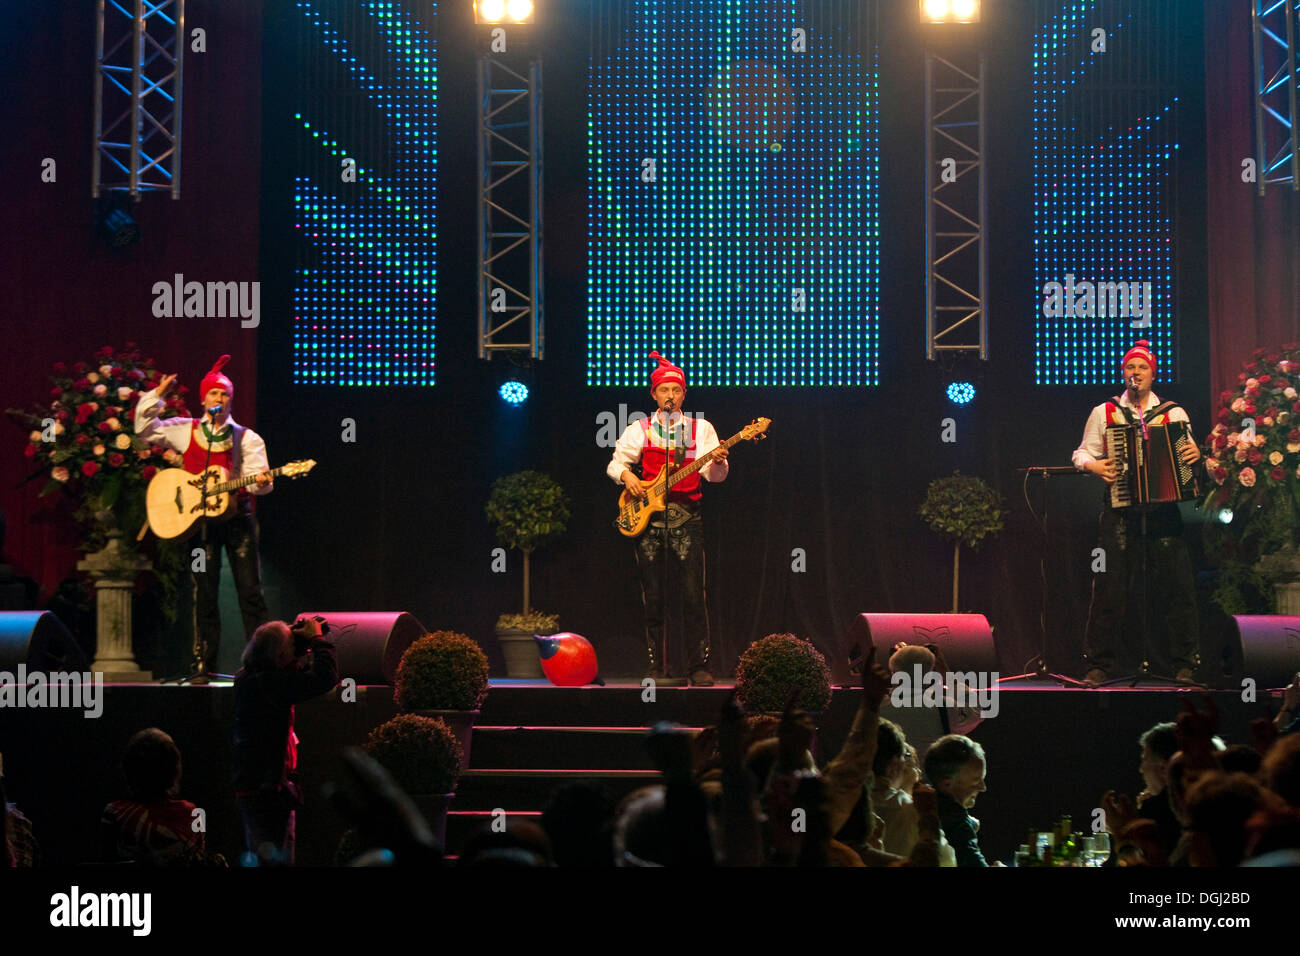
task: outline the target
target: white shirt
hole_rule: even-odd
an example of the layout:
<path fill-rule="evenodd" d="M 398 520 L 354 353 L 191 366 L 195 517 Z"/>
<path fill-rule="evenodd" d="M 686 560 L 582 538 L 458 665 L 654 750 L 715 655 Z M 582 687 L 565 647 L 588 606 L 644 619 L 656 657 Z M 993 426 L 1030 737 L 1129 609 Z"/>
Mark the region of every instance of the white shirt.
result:
<path fill-rule="evenodd" d="M 134 426 L 136 435 L 150 443 L 164 444 L 182 455 L 188 449 L 193 433 L 193 418 L 179 418 L 159 420 L 158 415 L 163 406 L 162 398 L 155 389 L 140 395 L 135 411 Z M 251 429 L 240 426 L 230 416 L 226 424 L 242 429 L 242 436 L 232 447 L 232 478 L 242 478 L 268 471 L 269 467 L 265 443 L 261 436 Z M 244 489 L 250 493 L 260 495 L 269 493 L 273 487 L 273 481 L 266 484 L 254 483 Z M 201 421 L 209 420 L 206 414 Z"/>
<path fill-rule="evenodd" d="M 1105 429 L 1108 424 L 1106 413 L 1106 402 L 1093 408 L 1088 418 L 1080 446 L 1073 452 L 1072 459 L 1075 469 L 1086 472 L 1086 465 L 1091 462 L 1104 459 L 1106 455 L 1105 444 Z M 1175 405 L 1167 414 L 1167 420 L 1188 422 L 1189 418 L 1183 408 Z M 1140 413 L 1135 412 L 1139 418 L 1152 408 L 1156 407 L 1161 401 L 1153 391 L 1149 393 Z M 1126 387 L 1121 397 L 1119 404 L 1124 407 L 1135 408 L 1131 401 L 1129 391 Z"/>
<path fill-rule="evenodd" d="M 705 419 L 675 411 L 666 419 L 662 411 L 656 411 L 651 418 L 649 427 L 640 419 L 628 425 L 618 441 L 606 472 L 614 482 L 620 484 L 623 471 L 631 469 L 639 462 L 648 439 L 656 447 L 667 448 L 666 442 L 662 440 L 656 441 L 652 433 L 655 421 L 667 428 L 684 428 L 689 461 L 706 455 L 720 444 L 715 428 Z M 700 469 L 701 476 L 711 482 L 720 482 L 726 479 L 729 469 L 729 462 L 725 460 L 715 460 Z M 691 444 L 691 420 L 695 421 L 695 444 Z"/>

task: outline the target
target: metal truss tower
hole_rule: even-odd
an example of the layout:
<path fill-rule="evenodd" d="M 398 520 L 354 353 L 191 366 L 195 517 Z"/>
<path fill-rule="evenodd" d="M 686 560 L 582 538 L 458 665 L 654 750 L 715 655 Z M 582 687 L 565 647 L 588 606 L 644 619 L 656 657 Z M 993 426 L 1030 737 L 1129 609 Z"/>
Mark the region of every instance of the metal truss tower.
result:
<path fill-rule="evenodd" d="M 541 63 L 534 59 L 516 69 L 497 56 L 483 55 L 479 62 L 478 90 L 479 150 L 479 358 L 491 359 L 495 353 L 525 353 L 536 360 L 544 357 L 541 213 L 542 163 L 541 136 Z"/>
<path fill-rule="evenodd" d="M 925 63 L 926 195 L 927 288 L 926 295 L 927 358 L 934 361 L 940 353 L 975 355 L 981 360 L 987 359 L 987 317 L 985 308 L 987 284 L 985 232 L 986 186 L 984 171 L 984 112 L 985 62 L 983 52 L 959 53 L 927 51 Z"/>
<path fill-rule="evenodd" d="M 127 191 L 134 200 L 143 192 L 170 190 L 173 200 L 180 196 L 182 66 L 184 42 L 184 0 L 99 0 L 97 7 L 96 46 L 95 113 L 92 196 L 98 197 L 104 192 Z"/>
<path fill-rule="evenodd" d="M 1296 50 L 1300 37 L 1300 0 L 1252 0 L 1253 53 L 1255 74 L 1255 120 L 1257 175 L 1257 193 L 1264 196 L 1267 184 L 1290 184 L 1293 191 L 1300 191 L 1300 143 L 1297 136 L 1297 86 L 1300 82 L 1300 53 Z"/>

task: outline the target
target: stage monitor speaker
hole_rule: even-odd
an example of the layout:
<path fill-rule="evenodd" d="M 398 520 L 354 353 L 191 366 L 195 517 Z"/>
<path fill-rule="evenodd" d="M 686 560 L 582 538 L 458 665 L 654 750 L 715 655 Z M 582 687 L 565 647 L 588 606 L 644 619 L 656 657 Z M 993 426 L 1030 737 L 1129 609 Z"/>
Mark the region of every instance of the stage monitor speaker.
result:
<path fill-rule="evenodd" d="M 843 650 L 832 663 L 832 676 L 839 684 L 852 684 L 859 680 L 848 671 L 848 653 L 856 643 L 864 654 L 872 644 L 877 648 L 876 658 L 879 663 L 886 664 L 897 643 L 937 645 L 953 672 L 979 671 L 990 673 L 998 669 L 998 660 L 991 627 L 983 614 L 905 613 L 863 613 L 856 616 L 847 631 L 841 645 Z"/>
<path fill-rule="evenodd" d="M 47 672 L 87 672 L 90 667 L 87 657 L 60 619 L 53 613 L 46 611 L 17 611 L 13 612 L 0 612 L 0 670 L 14 671 L 18 664 L 25 664 L 29 670 Z"/>
<path fill-rule="evenodd" d="M 401 657 L 413 642 L 429 631 L 409 612 L 303 612 L 300 617 L 322 616 L 329 622 L 331 630 L 327 638 L 335 644 L 338 656 L 340 679 L 351 678 L 359 684 L 394 684 Z"/>
<path fill-rule="evenodd" d="M 1300 616 L 1266 615 L 1237 615 L 1232 617 L 1224 652 L 1223 670 L 1233 686 L 1239 686 L 1242 678 L 1253 678 L 1259 688 L 1286 687 L 1300 669 Z"/>

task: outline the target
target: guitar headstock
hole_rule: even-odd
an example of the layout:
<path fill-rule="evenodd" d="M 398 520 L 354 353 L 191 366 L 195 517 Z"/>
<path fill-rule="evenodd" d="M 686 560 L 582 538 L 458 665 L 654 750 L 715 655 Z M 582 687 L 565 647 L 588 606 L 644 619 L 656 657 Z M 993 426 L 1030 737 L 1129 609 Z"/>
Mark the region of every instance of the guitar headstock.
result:
<path fill-rule="evenodd" d="M 282 467 L 281 471 L 284 476 L 292 478 L 307 474 L 318 464 L 314 460 L 308 459 L 288 463 Z"/>
<path fill-rule="evenodd" d="M 766 432 L 770 424 L 770 419 L 761 417 L 756 419 L 749 425 L 744 427 L 741 432 L 741 436 L 743 440 L 760 440 L 766 437 Z"/>

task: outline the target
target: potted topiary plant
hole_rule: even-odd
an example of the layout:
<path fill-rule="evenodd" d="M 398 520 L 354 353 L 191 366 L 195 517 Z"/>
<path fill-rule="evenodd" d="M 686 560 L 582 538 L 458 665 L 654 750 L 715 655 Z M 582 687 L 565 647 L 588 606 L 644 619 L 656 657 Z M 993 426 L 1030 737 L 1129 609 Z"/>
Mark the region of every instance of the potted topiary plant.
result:
<path fill-rule="evenodd" d="M 486 511 L 489 521 L 496 526 L 497 540 L 508 549 L 517 549 L 523 553 L 523 596 L 520 614 L 501 614 L 496 626 L 496 633 L 506 659 L 507 676 L 514 678 L 539 678 L 543 676 L 533 636 L 555 633 L 558 628 L 558 617 L 534 611 L 531 606 L 530 558 L 533 551 L 554 539 L 564 532 L 570 511 L 563 489 L 549 476 L 533 471 L 524 471 L 500 478 L 493 484 Z"/>
<path fill-rule="evenodd" d="M 741 657 L 737 668 L 736 693 L 743 708 L 750 714 L 782 714 L 794 694 L 794 706 L 817 715 L 827 706 L 831 697 L 831 675 L 823 655 L 810 643 L 790 633 L 777 633 L 768 635 L 750 645 Z"/>
<path fill-rule="evenodd" d="M 462 765 L 461 747 L 454 733 L 442 720 L 417 714 L 401 714 L 372 730 L 365 746 L 366 751 L 385 768 L 425 814 L 440 844 L 446 846 L 446 817 Z"/>
<path fill-rule="evenodd" d="M 394 699 L 400 711 L 421 714 L 443 720 L 456 735 L 461 746 L 464 766 L 469 765 L 473 723 L 488 692 L 488 660 L 479 645 L 466 635 L 451 631 L 437 631 L 423 636 L 412 643 L 400 659 L 395 682 Z"/>
<path fill-rule="evenodd" d="M 959 573 L 959 552 L 963 544 L 977 551 L 984 536 L 1002 531 L 1005 512 L 1001 506 L 1001 497 L 979 477 L 962 475 L 956 470 L 953 475 L 932 481 L 919 511 L 920 515 L 931 528 L 954 542 L 954 555 L 952 597 L 952 613 L 958 613 Z"/>

